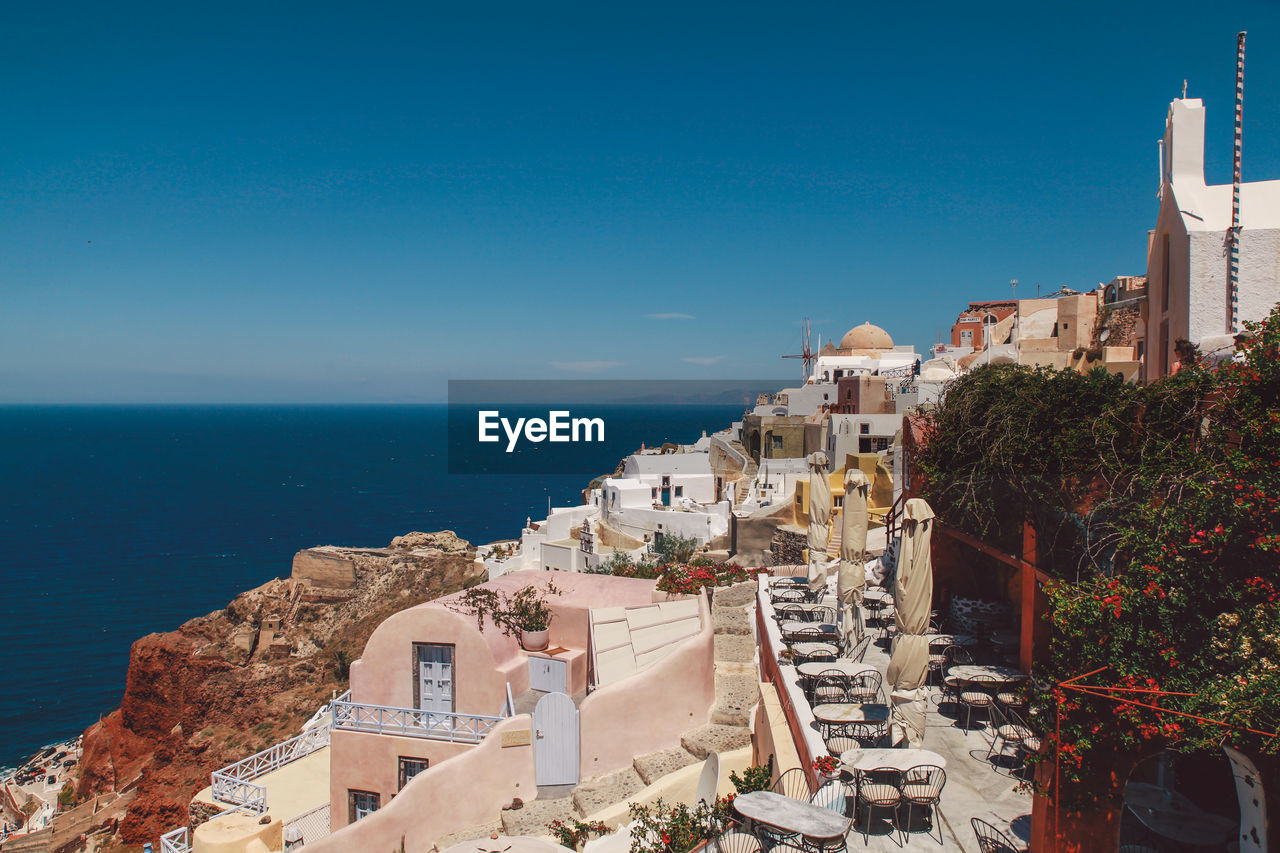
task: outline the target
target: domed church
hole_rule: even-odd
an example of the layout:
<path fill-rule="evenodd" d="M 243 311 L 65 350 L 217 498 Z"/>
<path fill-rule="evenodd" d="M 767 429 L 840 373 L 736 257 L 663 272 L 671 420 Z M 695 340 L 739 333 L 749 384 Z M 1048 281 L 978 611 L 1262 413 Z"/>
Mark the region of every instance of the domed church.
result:
<path fill-rule="evenodd" d="M 819 351 L 810 383 L 833 383 L 846 376 L 871 375 L 893 377 L 913 375 L 920 357 L 911 346 L 895 346 L 892 338 L 886 330 L 869 322 L 848 329 L 837 346 L 828 341 Z"/>

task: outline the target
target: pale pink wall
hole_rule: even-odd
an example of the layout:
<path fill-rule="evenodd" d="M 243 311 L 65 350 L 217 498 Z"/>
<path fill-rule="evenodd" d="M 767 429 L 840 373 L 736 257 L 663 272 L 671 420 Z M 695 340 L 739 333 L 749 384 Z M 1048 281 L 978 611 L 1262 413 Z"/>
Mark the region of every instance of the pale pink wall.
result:
<path fill-rule="evenodd" d="M 584 779 L 631 765 L 636 756 L 679 745 L 682 734 L 707 724 L 715 700 L 713 627 L 706 599 L 699 596 L 702 628 L 698 634 L 683 641 L 672 652 L 649 668 L 625 679 L 600 688 L 588 696 L 580 706 L 581 740 L 581 775 Z"/>
<path fill-rule="evenodd" d="M 525 714 L 502 721 L 483 742 L 417 776 L 390 803 L 385 799 L 377 812 L 318 841 L 307 843 L 308 853 L 351 853 L 357 851 L 388 853 L 398 850 L 403 835 L 406 850 L 428 850 L 439 837 L 497 819 L 503 806 L 516 797 L 531 801 L 537 795 L 531 746 L 502 748 L 502 733 L 530 729 L 532 720 Z M 341 803 L 334 802 L 331 817 L 335 827 L 346 821 L 347 802 L 344 790 Z M 357 749 L 361 742 L 353 741 L 350 746 Z"/>
<path fill-rule="evenodd" d="M 355 790 L 378 792 L 384 807 L 398 791 L 399 757 L 428 759 L 430 769 L 477 747 L 473 745 L 438 740 L 335 730 L 331 732 L 330 779 L 331 826 L 335 828 L 346 825 L 348 817 L 348 791 Z"/>

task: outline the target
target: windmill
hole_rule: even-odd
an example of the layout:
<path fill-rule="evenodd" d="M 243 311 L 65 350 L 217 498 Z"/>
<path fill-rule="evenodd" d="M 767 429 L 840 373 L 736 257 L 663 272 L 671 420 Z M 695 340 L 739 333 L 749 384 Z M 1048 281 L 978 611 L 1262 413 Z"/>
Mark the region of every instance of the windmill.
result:
<path fill-rule="evenodd" d="M 803 322 L 802 333 L 802 352 L 798 354 L 791 354 L 783 355 L 782 358 L 802 359 L 802 379 L 807 382 L 810 376 L 815 355 L 811 347 L 810 319 L 806 317 Z"/>

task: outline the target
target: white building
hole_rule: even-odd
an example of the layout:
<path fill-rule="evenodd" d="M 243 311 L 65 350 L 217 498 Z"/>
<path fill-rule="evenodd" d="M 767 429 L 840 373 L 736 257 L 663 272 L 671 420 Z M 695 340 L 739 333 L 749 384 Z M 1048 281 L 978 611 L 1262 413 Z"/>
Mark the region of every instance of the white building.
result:
<path fill-rule="evenodd" d="M 868 322 L 847 331 L 838 347 L 829 342 L 819 351 L 810 383 L 834 383 L 845 376 L 874 375 L 889 377 L 907 377 L 913 375 L 920 358 L 912 346 L 896 346 L 888 333 L 883 329 Z"/>
<path fill-rule="evenodd" d="M 1229 295 L 1229 258 L 1225 244 L 1232 217 L 1232 184 L 1206 185 L 1204 174 L 1205 107 L 1200 99 L 1175 99 L 1168 110 L 1163 147 L 1160 206 L 1156 227 L 1148 237 L 1148 308 L 1144 377 L 1148 382 L 1168 374 L 1177 358 L 1174 348 L 1177 341 L 1185 338 L 1207 354 L 1232 345 L 1234 333 Z M 1240 207 L 1239 321 L 1257 321 L 1265 317 L 1280 298 L 1280 180 L 1242 183 Z"/>

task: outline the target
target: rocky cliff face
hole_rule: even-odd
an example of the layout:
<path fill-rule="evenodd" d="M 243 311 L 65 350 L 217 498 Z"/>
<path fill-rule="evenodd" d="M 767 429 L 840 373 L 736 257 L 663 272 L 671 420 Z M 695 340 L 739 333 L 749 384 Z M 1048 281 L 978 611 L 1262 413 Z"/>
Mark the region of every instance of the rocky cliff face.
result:
<path fill-rule="evenodd" d="M 176 631 L 144 637 L 133 644 L 122 706 L 86 731 L 77 798 L 105 792 L 137 789 L 118 834 L 122 842 L 136 844 L 155 840 L 160 833 L 186 822 L 189 798 L 209 783 L 209 773 L 297 733 L 301 724 L 335 693 L 346 689 L 347 664 L 359 656 L 372 630 L 393 612 L 465 587 L 483 578 L 467 542 L 442 533 L 402 536 L 394 549 L 319 549 L 329 578 L 337 561 L 345 564 L 340 573 L 351 577 L 349 587 L 326 586 L 300 576 L 274 580 L 238 596 L 223 610 L 188 621 Z"/>

